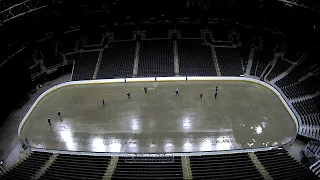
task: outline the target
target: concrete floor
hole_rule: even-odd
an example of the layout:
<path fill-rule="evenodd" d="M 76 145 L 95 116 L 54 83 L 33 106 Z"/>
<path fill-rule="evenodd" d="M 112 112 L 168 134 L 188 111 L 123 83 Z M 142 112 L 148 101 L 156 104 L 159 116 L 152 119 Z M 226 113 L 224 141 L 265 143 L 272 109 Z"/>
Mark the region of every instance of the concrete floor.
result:
<path fill-rule="evenodd" d="M 36 108 L 29 118 L 22 130 L 21 135 L 23 139 L 28 138 L 30 145 L 37 148 L 56 149 L 76 151 L 111 152 L 151 152 L 177 152 L 208 151 L 264 147 L 278 145 L 296 135 L 295 125 L 291 117 L 275 94 L 265 87 L 249 82 L 208 82 L 175 82 L 111 84 L 81 85 L 64 87 L 47 95 Z M 218 97 L 214 100 L 214 88 L 219 85 Z M 148 95 L 143 92 L 143 86 L 149 87 Z M 174 90 L 178 87 L 180 92 L 179 96 L 175 95 Z M 47 117 L 51 117 L 52 127 L 47 122 Z M 126 97 L 127 92 L 131 92 L 131 100 Z M 199 98 L 200 92 L 204 93 L 203 100 Z M 56 114 L 59 110 L 62 114 L 62 119 Z M 102 106 L 102 99 L 105 99 L 106 106 Z"/>

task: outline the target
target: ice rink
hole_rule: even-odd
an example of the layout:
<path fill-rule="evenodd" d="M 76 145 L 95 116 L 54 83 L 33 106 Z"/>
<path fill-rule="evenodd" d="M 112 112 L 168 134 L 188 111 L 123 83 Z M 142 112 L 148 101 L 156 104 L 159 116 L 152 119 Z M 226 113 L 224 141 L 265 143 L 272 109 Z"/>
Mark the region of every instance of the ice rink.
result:
<path fill-rule="evenodd" d="M 278 97 L 270 90 L 260 85 L 248 82 L 232 81 L 200 81 L 184 82 L 162 82 L 103 84 L 75 85 L 64 87 L 52 92 L 43 98 L 27 120 L 21 131 L 21 139 L 27 138 L 31 146 L 37 148 L 54 149 L 76 151 L 147 153 L 211 151 L 264 147 L 279 145 L 284 141 L 296 136 L 296 128 L 294 122 Z M 216 85 L 219 87 L 217 99 L 213 98 Z M 179 95 L 176 96 L 174 90 L 179 87 Z M 50 127 L 47 120 L 48 116 L 51 120 L 52 126 Z M 149 89 L 146 95 L 143 90 L 145 86 Z M 130 92 L 131 100 L 125 95 Z M 102 105 L 102 99 L 105 99 L 105 106 Z M 203 99 L 200 99 L 200 93 L 203 93 Z M 60 110 L 62 118 L 57 115 Z"/>

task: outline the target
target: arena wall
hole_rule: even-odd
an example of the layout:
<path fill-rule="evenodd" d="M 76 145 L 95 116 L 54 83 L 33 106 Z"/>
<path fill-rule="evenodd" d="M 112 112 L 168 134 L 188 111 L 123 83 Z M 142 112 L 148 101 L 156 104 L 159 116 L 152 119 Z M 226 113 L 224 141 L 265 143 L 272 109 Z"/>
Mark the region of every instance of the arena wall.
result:
<path fill-rule="evenodd" d="M 287 110 L 294 121 L 296 126 L 296 132 L 298 132 L 299 126 L 297 119 L 295 115 L 282 96 L 274 87 L 267 83 L 256 79 L 245 77 L 187 77 L 183 77 L 179 76 L 181 77 L 160 77 L 140 78 L 136 78 L 114 79 L 93 80 L 77 81 L 72 81 L 60 84 L 53 87 L 49 89 L 40 95 L 33 104 L 24 117 L 21 122 L 18 129 L 18 136 L 21 142 L 22 140 L 20 135 L 22 128 L 35 107 L 36 107 L 41 100 L 48 94 L 60 88 L 73 85 L 88 84 L 122 83 L 144 82 L 148 82 L 179 81 L 231 81 L 245 81 L 255 83 L 263 86 L 269 89 L 275 93 L 281 101 Z M 285 143 L 285 144 L 293 142 L 295 140 L 295 136 L 294 138 Z"/>

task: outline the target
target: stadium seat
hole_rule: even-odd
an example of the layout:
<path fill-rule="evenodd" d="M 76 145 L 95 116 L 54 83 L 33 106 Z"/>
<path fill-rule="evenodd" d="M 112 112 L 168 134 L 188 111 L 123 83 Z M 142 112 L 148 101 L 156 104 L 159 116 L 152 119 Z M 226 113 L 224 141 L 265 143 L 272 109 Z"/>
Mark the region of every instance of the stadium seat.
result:
<path fill-rule="evenodd" d="M 192 175 L 194 179 L 204 179 L 208 178 L 217 179 L 262 179 L 262 177 L 251 161 L 247 153 L 240 153 L 236 154 L 228 154 L 216 155 L 194 156 L 190 156 L 190 162 L 192 171 Z"/>
<path fill-rule="evenodd" d="M 261 151 L 255 152 L 255 153 L 261 163 L 266 169 L 269 173 L 270 176 L 274 179 L 303 179 L 307 180 L 310 179 L 315 179 L 315 177 L 313 173 L 306 167 L 300 164 L 290 156 L 286 150 L 280 149 L 278 150 Z"/>
<path fill-rule="evenodd" d="M 178 44 L 179 67 L 180 75 L 187 76 L 216 76 L 216 72 L 210 47 L 209 45 L 205 45 L 203 39 L 179 39 L 177 44 Z"/>
<path fill-rule="evenodd" d="M 177 24 L 177 30 L 180 30 L 181 34 L 181 38 L 201 38 L 201 35 L 200 30 L 205 30 L 205 25 L 200 23 L 198 24 Z"/>
<path fill-rule="evenodd" d="M 172 76 L 174 75 L 174 65 L 173 46 L 173 42 L 170 40 L 159 40 L 151 41 L 153 40 L 147 41 L 143 40 L 140 45 L 139 66 L 138 70 L 138 74 L 137 74 L 139 77 Z"/>
<path fill-rule="evenodd" d="M 183 179 L 181 161 L 181 157 L 169 157 L 171 158 L 163 157 L 145 157 L 147 158 L 139 157 L 119 157 L 119 161 L 112 177 L 112 179 L 121 179 L 119 178 L 128 179 L 134 179 L 138 178 L 143 179 L 147 178 L 154 179 Z"/>
<path fill-rule="evenodd" d="M 0 179 L 31 179 L 36 173 L 45 163 L 49 158 L 52 154 L 51 153 L 37 152 L 32 152 L 23 160 L 21 160 L 15 165 L 7 171 L 1 176 L 0 175 Z"/>
<path fill-rule="evenodd" d="M 243 58 L 242 53 L 240 48 L 227 48 L 217 47 L 215 48 L 217 59 L 218 61 L 221 74 L 221 75 L 226 76 L 239 76 L 244 74 L 244 64 L 243 62 L 248 60 L 249 59 L 243 60 Z"/>
<path fill-rule="evenodd" d="M 143 24 L 143 23 L 139 26 L 140 30 L 145 32 L 145 39 L 168 39 L 169 37 L 169 30 L 173 30 L 174 29 L 173 24 L 169 23 L 165 24 L 147 24 L 149 23 Z"/>
<path fill-rule="evenodd" d="M 114 34 L 113 42 L 114 41 L 131 40 L 133 40 L 134 39 L 133 32 L 137 30 L 137 26 L 133 25 L 126 25 L 124 26 L 117 26 L 112 29 L 112 31 Z"/>
<path fill-rule="evenodd" d="M 100 67 L 98 72 L 97 79 L 104 79 L 123 78 L 132 77 L 134 61 L 134 59 L 136 48 L 136 43 L 133 41 L 125 41 L 121 42 L 116 42 L 109 44 L 109 47 L 104 49 Z"/>
<path fill-rule="evenodd" d="M 259 77 L 261 76 L 263 72 L 266 68 L 269 63 L 273 60 L 274 56 L 273 52 L 258 50 L 257 48 L 254 52 L 252 66 L 250 73 L 250 75 L 253 75 Z"/>
<path fill-rule="evenodd" d="M 101 179 L 104 175 L 109 164 L 110 158 L 109 156 L 96 156 L 78 155 L 60 154 L 45 172 L 45 173 L 41 175 L 40 179 L 50 179 L 54 178 L 59 179 Z"/>
<path fill-rule="evenodd" d="M 307 95 L 311 95 L 317 93 L 319 90 L 320 92 L 320 85 L 318 84 L 317 83 L 319 79 L 319 74 L 318 74 L 310 77 L 309 77 L 303 81 L 298 82 L 294 84 L 291 84 L 282 88 L 281 89 L 288 98 L 290 99 L 302 97 Z"/>
<path fill-rule="evenodd" d="M 73 81 L 84 80 L 91 80 L 93 76 L 94 72 L 98 59 L 98 58 L 100 51 L 88 51 L 86 52 L 81 52 L 68 55 L 66 57 L 68 61 L 74 61 L 75 65 L 74 66 L 72 78 Z"/>
<path fill-rule="evenodd" d="M 269 82 L 270 81 L 279 75 L 287 70 L 292 64 L 280 58 L 279 58 L 276 63 L 274 67 L 272 68 L 270 72 L 266 78 Z"/>

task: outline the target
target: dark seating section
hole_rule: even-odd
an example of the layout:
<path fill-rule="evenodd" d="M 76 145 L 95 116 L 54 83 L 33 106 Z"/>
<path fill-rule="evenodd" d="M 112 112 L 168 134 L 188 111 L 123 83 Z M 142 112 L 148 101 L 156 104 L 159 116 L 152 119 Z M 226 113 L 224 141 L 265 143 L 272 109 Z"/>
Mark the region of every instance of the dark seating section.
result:
<path fill-rule="evenodd" d="M 318 176 L 318 180 L 320 177 L 320 160 L 319 160 L 313 164 L 309 167 L 312 172 L 314 172 L 315 175 Z"/>
<path fill-rule="evenodd" d="M 173 76 L 174 74 L 174 63 L 173 46 L 173 42 L 170 40 L 158 40 L 154 41 L 150 40 L 143 40 L 145 41 L 141 41 L 140 48 L 139 65 L 138 72 L 138 76 L 141 77 L 167 76 Z"/>
<path fill-rule="evenodd" d="M 26 159 L 19 162 L 10 169 L 0 176 L 0 179 L 9 180 L 21 180 L 25 179 L 26 180 L 31 179 L 35 174 L 36 176 L 37 171 L 40 170 L 41 166 L 43 166 L 50 157 L 52 155 L 51 153 L 35 152 L 31 152 L 31 153 Z"/>
<path fill-rule="evenodd" d="M 216 72 L 214 64 L 211 50 L 209 45 L 205 45 L 204 43 L 204 39 L 180 39 L 177 43 L 178 47 L 179 65 L 179 67 L 180 75 L 187 76 L 185 75 L 192 76 L 215 76 Z"/>
<path fill-rule="evenodd" d="M 293 102 L 292 104 L 301 116 L 306 115 L 310 115 L 320 113 L 320 96 L 316 96 L 318 97 L 308 99 L 300 100 L 302 101 Z"/>
<path fill-rule="evenodd" d="M 95 32 L 89 31 L 91 32 L 87 32 L 86 35 L 86 45 L 88 46 L 101 44 L 102 42 L 102 40 L 103 36 L 101 32 L 97 32 L 96 30 Z"/>
<path fill-rule="evenodd" d="M 228 36 L 229 31 L 228 27 L 226 25 L 218 24 L 209 24 L 208 23 L 207 28 L 212 31 L 213 39 L 215 41 L 229 41 L 229 34 Z"/>
<path fill-rule="evenodd" d="M 36 65 L 36 63 L 33 58 L 27 58 L 27 61 L 28 67 L 34 67 L 32 66 Z"/>
<path fill-rule="evenodd" d="M 254 45 L 260 48 L 255 50 L 253 59 L 254 59 L 252 68 L 250 73 L 251 75 L 255 75 L 260 78 L 263 72 L 266 68 L 270 61 L 274 60 L 275 50 L 278 44 L 282 42 L 283 38 L 281 35 L 275 34 L 271 32 L 264 31 L 263 34 L 264 38 L 261 39 L 256 37 L 259 37 L 259 35 L 256 36 L 254 41 Z M 262 47 L 261 45 L 262 42 Z"/>
<path fill-rule="evenodd" d="M 97 79 L 102 79 L 123 78 L 132 77 L 134 61 L 135 54 L 136 48 L 136 42 L 132 41 L 126 41 L 122 42 L 118 42 L 110 43 L 108 48 L 105 48 L 103 54 L 102 58 L 101 63 L 97 77 Z"/>
<path fill-rule="evenodd" d="M 320 96 L 316 96 L 318 97 L 306 99 L 301 101 L 293 102 L 292 104 L 300 116 L 300 127 L 299 134 L 303 136 L 308 137 L 312 139 L 320 140 Z"/>
<path fill-rule="evenodd" d="M 45 66 L 47 70 L 51 68 L 56 68 L 54 67 L 61 66 L 63 63 L 63 59 L 62 55 L 56 55 L 58 56 L 51 55 L 53 56 L 47 55 L 49 56 L 45 56 L 44 61 L 44 66 Z"/>
<path fill-rule="evenodd" d="M 29 179 L 34 178 L 42 167 L 45 167 L 45 170 L 38 174 L 40 180 L 61 180 L 70 179 L 74 180 L 78 179 L 95 180 L 103 179 L 112 174 L 111 180 L 120 179 L 158 179 L 183 180 L 183 166 L 180 156 L 136 156 L 119 157 L 117 164 L 110 163 L 111 157 L 107 156 L 80 155 L 62 154 L 56 154 L 53 161 L 48 162 L 47 166 L 44 166 L 52 155 L 51 153 L 37 152 L 32 152 L 26 159 L 19 162 L 9 170 L 0 176 L 0 180 L 12 180 Z M 213 155 L 189 156 L 191 169 L 186 170 L 192 172 L 192 176 L 194 180 L 215 179 L 229 179 L 263 180 L 262 176 L 247 153 L 237 153 L 233 154 L 223 154 Z M 280 149 L 272 150 L 255 152 L 258 159 L 268 172 L 273 179 L 305 179 L 311 180 L 315 178 L 311 171 L 303 165 L 301 165 L 290 156 L 287 151 Z M 320 150 L 318 141 L 308 146 L 313 153 L 319 153 Z"/>
<path fill-rule="evenodd" d="M 129 157 L 120 157 L 113 175 L 111 179 L 113 180 L 118 179 L 175 179 L 183 179 L 181 161 L 181 157 L 171 157 L 134 157 L 133 158 Z"/>
<path fill-rule="evenodd" d="M 166 24 L 153 24 L 147 23 L 149 24 L 142 24 L 139 26 L 140 30 L 141 31 L 145 31 L 145 39 L 167 39 L 169 38 L 168 33 L 169 35 L 169 30 L 173 30 L 174 27 L 173 24 L 170 23 Z"/>
<path fill-rule="evenodd" d="M 266 79 L 270 81 L 279 75 L 287 70 L 292 64 L 280 58 L 279 58 L 274 67 L 268 75 Z"/>
<path fill-rule="evenodd" d="M 62 53 L 70 53 L 75 52 L 75 48 L 76 50 L 78 43 L 79 45 L 80 33 L 79 31 L 75 31 L 73 32 L 72 32 L 65 34 L 60 38 L 61 40 L 62 47 L 58 48 L 60 49 L 59 52 Z"/>
<path fill-rule="evenodd" d="M 34 66 L 29 68 L 29 70 L 32 78 L 33 77 L 37 76 L 43 73 L 42 69 L 40 65 L 40 63 L 39 63 L 35 65 Z"/>
<path fill-rule="evenodd" d="M 253 44 L 254 44 L 254 39 L 259 36 L 259 32 L 256 29 L 252 28 L 245 27 L 241 26 L 237 27 L 236 28 L 236 32 L 237 30 L 239 37 L 240 35 L 240 40 L 243 45 L 249 46 Z"/>
<path fill-rule="evenodd" d="M 289 179 L 310 180 L 315 179 L 315 177 L 311 171 L 306 167 L 300 164 L 289 155 L 287 151 L 280 149 L 279 150 L 275 150 L 265 151 L 255 152 L 256 156 L 257 156 L 261 163 L 266 169 L 269 173 L 271 177 L 275 180 L 280 179 L 278 180 Z"/>
<path fill-rule="evenodd" d="M 320 141 L 320 127 L 319 122 L 320 114 L 314 114 L 312 115 L 302 116 L 300 122 L 299 131 L 299 135 L 312 139 Z"/>
<path fill-rule="evenodd" d="M 249 46 L 245 46 L 245 45 L 240 48 L 242 63 L 243 61 L 243 67 L 246 68 L 249 60 L 250 48 Z"/>
<path fill-rule="evenodd" d="M 318 83 L 320 75 L 318 74 L 316 75 L 314 75 L 298 83 L 287 86 L 283 88 L 282 89 L 282 90 L 284 93 L 289 99 L 301 97 L 307 95 L 313 94 L 320 90 L 320 84 Z"/>
<path fill-rule="evenodd" d="M 131 40 L 135 39 L 133 37 L 133 31 L 136 31 L 137 30 L 137 26 L 133 25 L 124 25 L 122 26 L 118 26 L 114 27 L 112 31 L 114 34 L 114 36 L 113 40 L 115 41 L 126 40 Z"/>
<path fill-rule="evenodd" d="M 93 76 L 97 62 L 100 51 L 90 51 L 86 52 L 81 52 L 70 55 L 67 55 L 66 57 L 68 61 L 75 61 L 72 78 L 73 81 L 82 80 L 91 80 Z"/>
<path fill-rule="evenodd" d="M 305 60 L 298 65 L 290 72 L 283 78 L 276 82 L 276 85 L 280 87 L 281 88 L 298 83 L 301 78 L 305 76 L 310 72 L 311 72 L 318 68 L 314 66 L 314 59 L 316 58 L 314 54 L 312 53 L 310 53 Z"/>
<path fill-rule="evenodd" d="M 193 179 L 197 180 L 197 179 L 201 180 L 206 179 L 257 179 L 263 179 L 259 172 L 255 167 L 247 153 L 240 153 L 238 154 L 228 154 L 216 155 L 194 156 L 190 156 L 190 162 L 192 173 Z"/>
<path fill-rule="evenodd" d="M 78 155 L 60 154 L 53 162 L 45 172 L 39 179 L 46 180 L 55 180 L 76 179 L 97 180 L 102 179 L 106 171 L 110 161 L 110 157 L 106 156 L 94 156 Z"/>
<path fill-rule="evenodd" d="M 39 50 L 40 50 L 43 57 L 43 59 L 44 67 L 47 69 L 56 68 L 54 67 L 61 66 L 63 63 L 63 59 L 61 55 L 58 55 L 58 51 L 57 48 L 55 48 L 57 45 L 57 41 L 52 39 L 49 39 L 42 42 L 38 45 L 40 46 Z"/>
<path fill-rule="evenodd" d="M 296 83 L 298 83 L 299 79 L 308 74 L 309 73 L 307 69 L 304 69 L 304 68 L 300 66 L 297 66 L 284 77 L 275 83 L 279 88 L 283 87 Z"/>
<path fill-rule="evenodd" d="M 320 157 L 320 142 L 318 141 L 309 141 L 306 147 L 304 148 L 307 148 L 309 151 L 310 152 L 319 157 Z"/>
<path fill-rule="evenodd" d="M 273 60 L 274 56 L 273 52 L 269 51 L 265 51 L 257 50 L 258 49 L 254 50 L 253 61 L 250 73 L 250 75 L 254 75 L 258 77 L 260 77 L 263 72 L 269 63 L 269 62 Z"/>
<path fill-rule="evenodd" d="M 284 54 L 284 56 L 283 57 L 293 62 L 294 62 L 298 61 L 302 56 L 303 54 L 304 53 L 300 52 L 299 51 L 297 48 L 293 47 L 289 47 Z"/>
<path fill-rule="evenodd" d="M 219 64 L 220 72 L 222 76 L 239 76 L 244 74 L 243 68 L 243 64 L 242 53 L 240 48 L 228 48 L 216 47 L 215 50 L 217 58 Z"/>
<path fill-rule="evenodd" d="M 181 34 L 181 38 L 201 38 L 201 35 L 200 30 L 205 30 L 205 25 L 203 24 L 177 24 L 177 30 L 180 30 Z"/>

